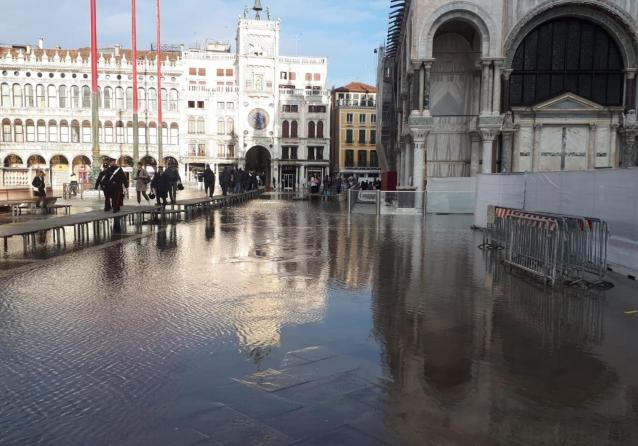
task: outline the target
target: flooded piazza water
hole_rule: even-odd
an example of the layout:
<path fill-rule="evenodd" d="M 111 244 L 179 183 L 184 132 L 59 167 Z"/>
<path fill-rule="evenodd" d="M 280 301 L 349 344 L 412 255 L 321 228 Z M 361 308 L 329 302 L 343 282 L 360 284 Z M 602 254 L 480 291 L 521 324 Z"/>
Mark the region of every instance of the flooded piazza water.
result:
<path fill-rule="evenodd" d="M 0 445 L 378 445 L 638 445 L 638 317 L 625 312 L 638 306 L 638 288 L 628 280 L 613 276 L 616 287 L 606 292 L 546 289 L 505 269 L 478 248 L 481 235 L 470 230 L 471 216 L 348 216 L 336 203 L 260 200 L 235 208 L 226 208 L 137 237 L 58 257 L 0 274 Z"/>

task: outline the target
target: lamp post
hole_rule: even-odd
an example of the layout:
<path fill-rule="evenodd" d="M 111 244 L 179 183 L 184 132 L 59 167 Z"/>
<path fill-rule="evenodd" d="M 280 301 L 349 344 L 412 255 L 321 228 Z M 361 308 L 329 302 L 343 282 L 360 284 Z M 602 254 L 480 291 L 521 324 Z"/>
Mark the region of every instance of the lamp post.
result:
<path fill-rule="evenodd" d="M 98 79 L 97 35 L 96 0 L 90 0 L 91 28 L 91 73 L 92 77 L 91 94 L 92 128 L 92 180 L 95 181 L 100 171 L 99 127 L 99 102 Z"/>
<path fill-rule="evenodd" d="M 139 161 L 139 127 L 138 104 L 138 76 L 137 65 L 138 61 L 137 54 L 137 38 L 136 15 L 136 0 L 132 0 L 132 60 L 133 68 L 132 66 L 133 85 L 132 89 L 133 123 L 133 155 L 134 163 Z"/>
<path fill-rule="evenodd" d="M 160 32 L 161 28 L 160 13 L 160 0 L 157 0 L 156 4 L 157 4 L 157 56 L 156 60 L 157 68 L 157 95 L 158 117 L 158 133 L 157 137 L 158 147 L 158 162 L 162 164 L 163 156 L 163 125 L 162 102 L 161 63 L 161 36 Z"/>

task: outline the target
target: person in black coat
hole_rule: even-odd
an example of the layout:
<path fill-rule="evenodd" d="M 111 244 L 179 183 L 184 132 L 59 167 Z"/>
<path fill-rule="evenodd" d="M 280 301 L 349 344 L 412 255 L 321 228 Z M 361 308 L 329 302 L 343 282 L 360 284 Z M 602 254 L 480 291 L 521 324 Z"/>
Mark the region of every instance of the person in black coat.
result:
<path fill-rule="evenodd" d="M 214 196 L 215 182 L 215 174 L 207 163 L 203 178 L 205 187 L 205 191 L 208 196 L 212 198 Z"/>
<path fill-rule="evenodd" d="M 34 196 L 39 198 L 36 204 L 36 207 L 41 207 L 39 206 L 45 207 L 46 192 L 45 177 L 43 170 L 38 170 L 36 175 L 32 182 L 32 185 L 34 189 Z"/>
<path fill-rule="evenodd" d="M 105 202 L 104 211 L 107 212 L 112 209 L 111 202 L 111 192 L 108 183 L 109 179 L 115 170 L 116 166 L 116 161 L 112 159 L 110 163 L 104 163 L 103 168 L 95 182 L 95 190 L 101 189 L 104 194 Z"/>
<path fill-rule="evenodd" d="M 113 212 L 115 213 L 119 212 L 124 200 L 124 193 L 129 187 L 129 183 L 128 178 L 121 167 L 116 166 L 108 180 L 108 186 L 111 198 Z"/>
<path fill-rule="evenodd" d="M 157 205 L 166 206 L 169 192 L 169 188 L 170 178 L 165 173 L 163 168 L 161 166 L 156 174 L 155 174 L 151 183 L 151 188 L 155 191 Z"/>
<path fill-rule="evenodd" d="M 226 166 L 220 175 L 220 185 L 222 189 L 223 195 L 224 196 L 226 196 L 230 185 L 230 175 Z"/>

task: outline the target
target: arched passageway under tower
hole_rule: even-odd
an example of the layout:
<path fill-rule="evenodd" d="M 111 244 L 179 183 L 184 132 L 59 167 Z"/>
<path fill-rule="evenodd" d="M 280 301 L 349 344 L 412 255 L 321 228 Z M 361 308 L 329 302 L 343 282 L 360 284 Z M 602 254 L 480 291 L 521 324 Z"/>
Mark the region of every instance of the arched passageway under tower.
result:
<path fill-rule="evenodd" d="M 263 174 L 265 178 L 265 186 L 270 187 L 272 177 L 271 172 L 271 155 L 268 149 L 262 146 L 254 146 L 246 152 L 245 161 L 245 167 L 248 172 L 254 172 L 254 174 L 260 176 Z"/>

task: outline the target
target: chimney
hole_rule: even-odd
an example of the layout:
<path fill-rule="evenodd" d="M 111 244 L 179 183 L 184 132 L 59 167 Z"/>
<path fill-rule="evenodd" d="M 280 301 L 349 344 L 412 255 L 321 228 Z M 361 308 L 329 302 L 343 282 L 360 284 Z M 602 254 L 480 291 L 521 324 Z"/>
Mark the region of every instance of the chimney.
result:
<path fill-rule="evenodd" d="M 38 39 L 38 48 L 40 49 L 44 49 L 44 38 L 42 37 Z"/>
<path fill-rule="evenodd" d="M 121 44 L 117 44 L 115 45 L 114 46 L 114 53 L 115 57 L 120 57 L 122 45 Z"/>

